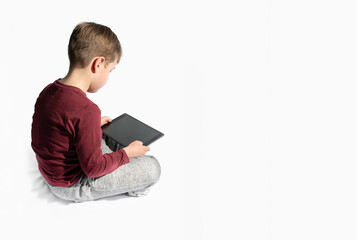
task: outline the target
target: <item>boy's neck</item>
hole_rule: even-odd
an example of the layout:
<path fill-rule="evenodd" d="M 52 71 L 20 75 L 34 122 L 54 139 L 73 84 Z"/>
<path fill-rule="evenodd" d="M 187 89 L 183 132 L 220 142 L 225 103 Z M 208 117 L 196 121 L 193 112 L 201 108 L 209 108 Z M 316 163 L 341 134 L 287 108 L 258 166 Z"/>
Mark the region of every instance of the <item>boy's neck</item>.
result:
<path fill-rule="evenodd" d="M 64 78 L 59 80 L 59 82 L 61 82 L 63 84 L 76 87 L 80 89 L 85 93 L 88 91 L 90 84 L 91 83 L 90 78 L 86 73 L 86 69 L 75 69 L 70 72 Z"/>

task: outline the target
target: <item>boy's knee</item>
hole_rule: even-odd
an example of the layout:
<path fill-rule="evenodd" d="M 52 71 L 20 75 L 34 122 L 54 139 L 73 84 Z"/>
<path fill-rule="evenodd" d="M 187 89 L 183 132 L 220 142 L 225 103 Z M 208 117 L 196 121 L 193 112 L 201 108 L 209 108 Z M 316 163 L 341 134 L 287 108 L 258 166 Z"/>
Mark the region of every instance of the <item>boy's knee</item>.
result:
<path fill-rule="evenodd" d="M 149 161 L 151 166 L 149 173 L 153 183 L 156 183 L 159 179 L 161 175 L 161 167 L 157 159 L 153 156 L 147 155 Z"/>

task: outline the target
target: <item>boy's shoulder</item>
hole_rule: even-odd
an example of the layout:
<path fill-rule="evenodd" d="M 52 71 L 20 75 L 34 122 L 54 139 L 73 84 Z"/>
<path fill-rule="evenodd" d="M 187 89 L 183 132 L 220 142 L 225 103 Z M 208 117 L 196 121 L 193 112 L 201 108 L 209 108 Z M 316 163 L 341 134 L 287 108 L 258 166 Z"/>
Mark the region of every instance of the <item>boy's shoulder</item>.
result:
<path fill-rule="evenodd" d="M 99 110 L 98 106 L 88 98 L 84 92 L 80 89 L 76 87 L 65 85 L 56 80 L 52 83 L 46 86 L 40 94 L 37 102 L 41 102 L 48 106 L 58 110 L 59 109 L 66 109 L 66 111 L 75 111 L 90 110 L 88 109 L 95 110 Z"/>

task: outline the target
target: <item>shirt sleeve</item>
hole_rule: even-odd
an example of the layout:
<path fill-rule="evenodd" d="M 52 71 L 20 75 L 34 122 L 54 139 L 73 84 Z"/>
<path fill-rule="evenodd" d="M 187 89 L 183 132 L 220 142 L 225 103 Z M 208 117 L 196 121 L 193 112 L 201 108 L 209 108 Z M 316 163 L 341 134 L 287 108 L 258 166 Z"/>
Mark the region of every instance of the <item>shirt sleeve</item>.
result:
<path fill-rule="evenodd" d="M 98 177 L 102 176 L 111 172 L 115 170 L 119 167 L 129 162 L 129 158 L 126 153 L 123 149 L 118 150 L 118 151 L 103 155 L 101 148 L 102 132 L 101 125 L 101 113 L 98 107 L 96 105 L 92 106 L 88 106 L 88 109 L 83 109 L 81 116 L 78 120 L 76 126 L 76 133 L 75 142 L 76 150 L 80 165 L 85 175 L 91 178 Z"/>

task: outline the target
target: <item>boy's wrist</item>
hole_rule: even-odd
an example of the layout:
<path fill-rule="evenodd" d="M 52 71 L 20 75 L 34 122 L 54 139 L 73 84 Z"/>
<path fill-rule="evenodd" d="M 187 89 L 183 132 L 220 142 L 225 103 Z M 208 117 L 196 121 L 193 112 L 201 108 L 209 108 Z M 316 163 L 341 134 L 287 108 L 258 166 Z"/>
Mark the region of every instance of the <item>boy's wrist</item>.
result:
<path fill-rule="evenodd" d="M 132 156 L 132 154 L 129 148 L 127 147 L 123 148 L 123 149 L 129 158 L 133 157 Z"/>

